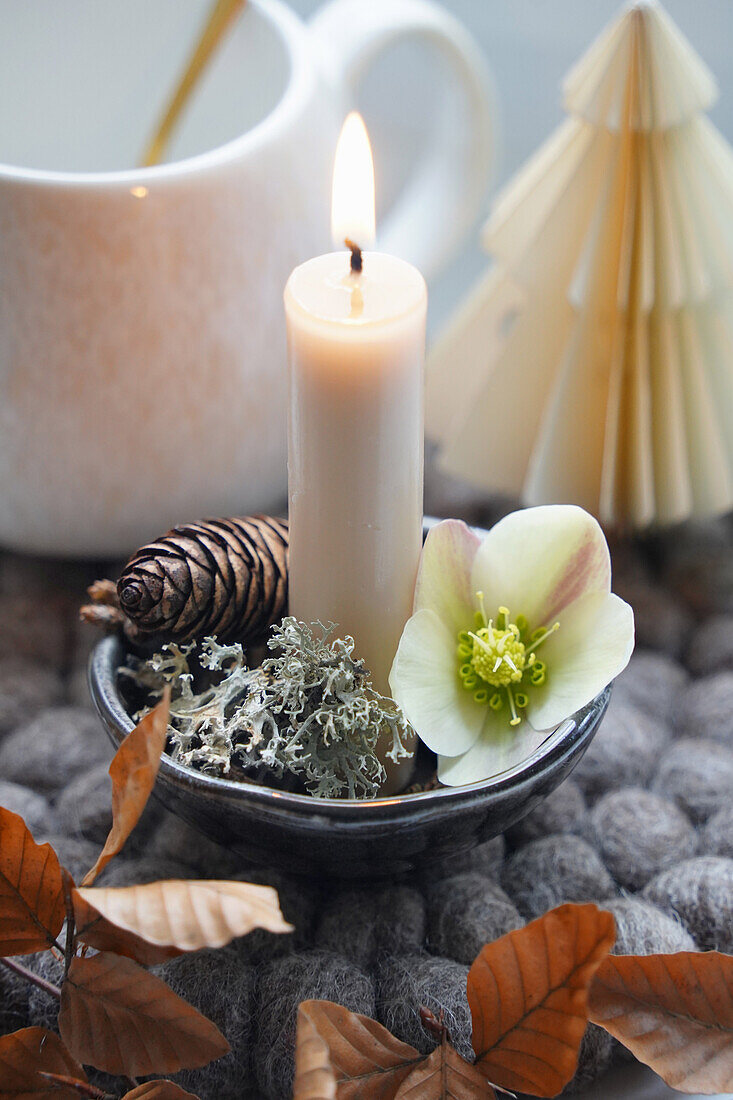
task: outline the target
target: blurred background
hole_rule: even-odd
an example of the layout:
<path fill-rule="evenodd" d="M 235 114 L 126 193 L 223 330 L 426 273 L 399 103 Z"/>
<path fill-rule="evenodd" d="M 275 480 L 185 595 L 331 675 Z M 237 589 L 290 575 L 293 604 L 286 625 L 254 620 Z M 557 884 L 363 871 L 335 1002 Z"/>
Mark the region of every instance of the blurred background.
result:
<path fill-rule="evenodd" d="M 561 83 L 564 75 L 621 7 L 617 0 L 442 0 L 443 5 L 475 35 L 493 73 L 498 109 L 498 130 L 493 192 L 507 180 L 563 118 Z M 379 210 L 384 211 L 409 170 L 423 139 L 420 127 L 429 124 L 430 113 L 423 108 L 436 94 L 426 52 L 398 46 L 370 73 L 362 91 L 360 106 L 369 127 L 375 149 Z M 720 97 L 709 116 L 729 141 L 733 141 L 733 1 L 729 0 L 665 0 L 664 7 L 718 78 Z M 429 326 L 434 335 L 487 262 L 479 247 L 475 232 L 456 260 L 432 287 Z M 321 7 L 321 0 L 289 0 L 291 7 L 306 19 Z"/>

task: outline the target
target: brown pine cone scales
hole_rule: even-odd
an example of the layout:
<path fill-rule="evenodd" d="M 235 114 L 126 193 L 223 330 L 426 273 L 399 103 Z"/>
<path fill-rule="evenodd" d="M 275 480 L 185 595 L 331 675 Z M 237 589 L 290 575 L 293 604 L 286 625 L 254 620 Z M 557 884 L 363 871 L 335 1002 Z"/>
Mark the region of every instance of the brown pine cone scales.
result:
<path fill-rule="evenodd" d="M 287 610 L 288 582 L 287 576 L 288 526 L 286 521 L 263 516 L 210 520 L 179 526 L 137 551 L 129 561 L 116 586 L 120 608 L 140 638 L 158 636 L 181 644 L 197 637 L 215 635 L 220 642 L 237 641 L 248 643 L 261 639 L 270 625 L 283 617 Z"/>

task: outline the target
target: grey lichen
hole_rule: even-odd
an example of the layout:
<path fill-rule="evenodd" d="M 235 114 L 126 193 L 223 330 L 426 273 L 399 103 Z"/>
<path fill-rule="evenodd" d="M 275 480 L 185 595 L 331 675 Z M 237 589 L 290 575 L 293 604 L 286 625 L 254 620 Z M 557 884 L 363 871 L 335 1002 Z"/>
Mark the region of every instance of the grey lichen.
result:
<path fill-rule="evenodd" d="M 279 780 L 287 773 L 300 778 L 314 797 L 375 798 L 386 775 L 375 750 L 381 734 L 392 738 L 388 757 L 395 762 L 410 755 L 403 742 L 410 728 L 398 705 L 374 691 L 365 664 L 353 656 L 354 639 L 333 637 L 335 627 L 309 626 L 289 616 L 280 625 L 272 627 L 267 645 L 273 654 L 259 668 L 248 669 L 241 644 L 220 645 L 215 638 L 206 638 L 199 647 L 168 644 L 148 662 L 137 664 L 130 672 L 137 684 L 157 699 L 166 683 L 172 686 L 168 752 L 182 763 L 212 774 L 229 775 L 234 762 L 244 769 L 266 769 Z M 207 682 L 197 691 L 191 665 L 196 659 L 207 675 Z"/>

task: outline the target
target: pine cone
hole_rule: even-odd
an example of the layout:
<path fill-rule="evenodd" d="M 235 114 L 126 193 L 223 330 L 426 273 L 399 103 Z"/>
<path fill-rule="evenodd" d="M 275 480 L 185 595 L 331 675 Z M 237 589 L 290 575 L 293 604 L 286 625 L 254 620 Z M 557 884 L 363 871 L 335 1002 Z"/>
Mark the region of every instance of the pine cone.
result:
<path fill-rule="evenodd" d="M 215 635 L 220 642 L 235 641 L 251 643 L 262 638 L 269 626 L 287 614 L 288 579 L 287 574 L 288 526 L 286 521 L 264 516 L 211 520 L 177 527 L 136 552 L 126 566 L 117 584 L 120 606 L 140 637 L 159 635 L 170 641 L 183 643 L 197 637 Z"/>

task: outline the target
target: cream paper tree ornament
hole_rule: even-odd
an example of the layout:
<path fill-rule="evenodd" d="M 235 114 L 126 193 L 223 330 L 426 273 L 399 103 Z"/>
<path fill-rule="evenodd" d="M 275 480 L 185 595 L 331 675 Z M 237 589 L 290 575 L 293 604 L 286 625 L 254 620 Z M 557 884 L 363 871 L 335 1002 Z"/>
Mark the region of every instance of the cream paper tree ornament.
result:
<path fill-rule="evenodd" d="M 658 3 L 647 2 L 631 5 L 600 37 L 565 79 L 564 100 L 570 115 L 499 196 L 482 238 L 497 262 L 455 318 L 433 352 L 428 377 L 427 432 L 440 443 L 442 468 L 485 488 L 522 496 L 528 503 L 569 502 L 582 505 L 609 525 L 640 527 L 725 511 L 733 506 L 733 151 L 704 115 L 717 93 L 711 74 Z"/>

